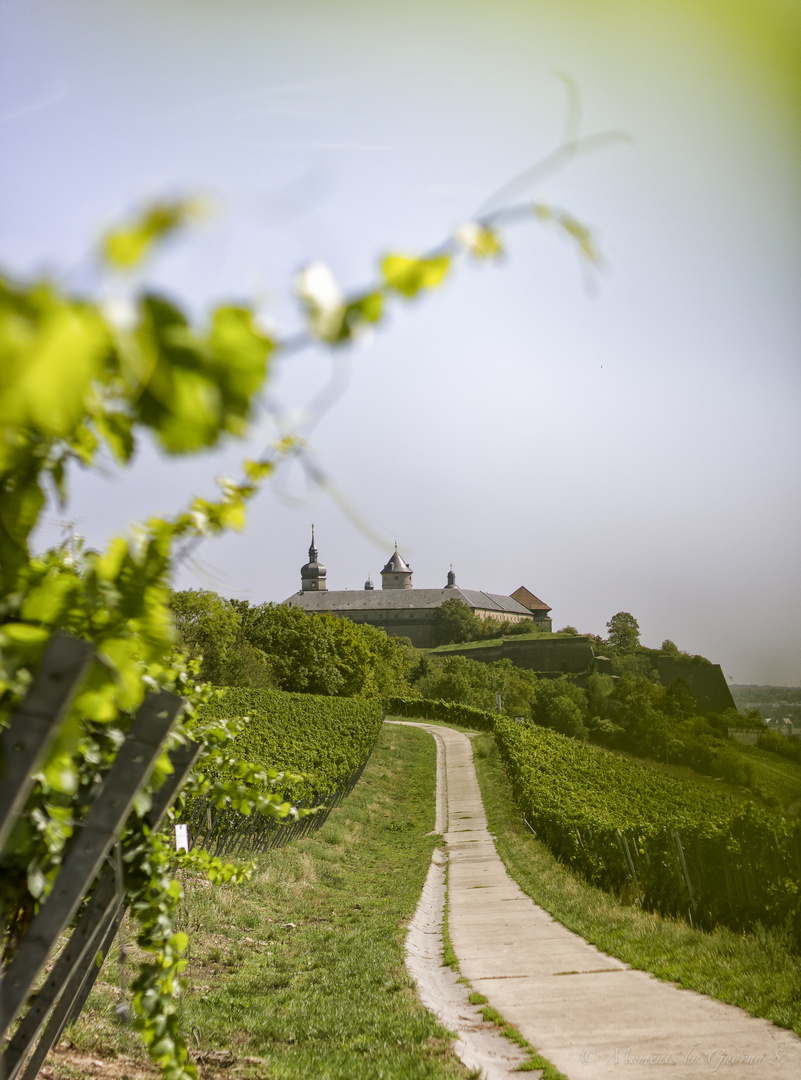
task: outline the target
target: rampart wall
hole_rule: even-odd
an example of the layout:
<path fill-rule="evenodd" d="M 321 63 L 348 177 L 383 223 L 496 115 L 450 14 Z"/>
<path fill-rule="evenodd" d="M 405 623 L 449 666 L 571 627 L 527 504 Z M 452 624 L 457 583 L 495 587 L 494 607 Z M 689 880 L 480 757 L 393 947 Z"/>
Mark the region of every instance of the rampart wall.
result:
<path fill-rule="evenodd" d="M 450 650 L 445 655 L 461 655 L 486 663 L 501 659 L 511 659 L 515 666 L 548 676 L 586 676 L 594 672 L 611 674 L 611 663 L 606 657 L 596 656 L 589 638 L 579 637 L 527 640 L 510 638 L 493 647 L 466 647 Z M 667 687 L 681 678 L 688 684 L 700 709 L 704 711 L 721 713 L 736 707 L 727 683 L 719 665 L 697 661 L 689 658 L 653 654 L 650 658 L 663 685 Z"/>
<path fill-rule="evenodd" d="M 596 658 L 588 637 L 571 637 L 567 638 L 548 638 L 529 640 L 511 638 L 505 639 L 497 646 L 469 647 L 448 650 L 447 655 L 461 655 L 486 663 L 508 658 L 518 667 L 537 672 L 551 674 L 588 674 L 595 669 Z"/>
<path fill-rule="evenodd" d="M 666 687 L 681 678 L 688 684 L 700 708 L 705 711 L 722 713 L 729 709 L 737 709 L 720 665 L 700 662 L 687 658 L 659 655 L 651 658 L 661 681 Z"/>

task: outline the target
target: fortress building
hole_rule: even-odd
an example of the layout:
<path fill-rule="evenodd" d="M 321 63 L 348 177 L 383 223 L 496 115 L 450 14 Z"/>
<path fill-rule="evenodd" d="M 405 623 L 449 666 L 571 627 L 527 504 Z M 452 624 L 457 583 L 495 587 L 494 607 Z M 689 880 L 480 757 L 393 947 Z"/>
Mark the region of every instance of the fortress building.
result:
<path fill-rule="evenodd" d="M 381 589 L 377 591 L 369 577 L 361 590 L 328 590 L 327 585 L 327 570 L 319 563 L 313 528 L 308 562 L 301 569 L 301 589 L 283 602 L 292 607 L 301 607 L 308 611 L 348 618 L 355 623 L 366 623 L 383 630 L 389 635 L 408 637 L 416 647 L 428 648 L 434 645 L 431 626 L 433 611 L 447 600 L 455 598 L 461 601 L 480 619 L 492 618 L 500 622 L 530 622 L 532 630 L 551 631 L 550 608 L 522 585 L 510 596 L 459 588 L 452 568 L 448 573 L 446 586 L 440 588 L 422 589 L 414 588 L 412 582 L 413 571 L 396 548 L 381 572 Z"/>

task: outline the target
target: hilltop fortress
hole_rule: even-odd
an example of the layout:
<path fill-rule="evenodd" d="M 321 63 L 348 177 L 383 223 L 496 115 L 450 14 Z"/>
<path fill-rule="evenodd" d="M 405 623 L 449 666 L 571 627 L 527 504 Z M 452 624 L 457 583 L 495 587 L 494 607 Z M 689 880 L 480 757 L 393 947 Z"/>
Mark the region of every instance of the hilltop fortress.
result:
<path fill-rule="evenodd" d="M 385 631 L 388 635 L 408 637 L 415 647 L 431 648 L 433 644 L 431 621 L 434 611 L 449 599 L 459 599 L 480 619 L 493 619 L 499 622 L 529 622 L 532 630 L 551 632 L 550 607 L 521 585 L 511 596 L 459 588 L 452 568 L 448 573 L 446 585 L 440 588 L 424 589 L 414 588 L 412 582 L 413 571 L 396 548 L 381 572 L 381 589 L 377 591 L 369 577 L 360 590 L 329 590 L 327 586 L 327 569 L 319 562 L 313 528 L 308 562 L 301 568 L 301 589 L 283 602 L 288 606 L 349 619 L 358 624 L 368 624 Z"/>
<path fill-rule="evenodd" d="M 612 674 L 611 660 L 595 654 L 595 641 L 589 637 L 552 635 L 551 608 L 522 585 L 509 596 L 458 587 L 453 569 L 449 570 L 444 588 L 413 588 L 412 570 L 396 548 L 382 570 L 380 591 L 369 578 L 359 590 L 328 590 L 326 567 L 320 563 L 313 527 L 308 562 L 301 567 L 301 588 L 283 602 L 288 606 L 348 619 L 383 630 L 390 636 L 407 637 L 416 648 L 433 648 L 432 617 L 435 610 L 449 599 L 459 599 L 479 618 L 513 623 L 528 622 L 532 631 L 545 632 L 541 638 L 514 637 L 502 638 L 498 644 L 448 646 L 445 655 L 460 655 L 487 663 L 503 658 L 545 677 L 569 676 L 579 680 L 594 672 Z M 651 661 L 663 686 L 684 679 L 702 709 L 720 713 L 736 707 L 720 666 L 690 657 L 652 653 Z"/>

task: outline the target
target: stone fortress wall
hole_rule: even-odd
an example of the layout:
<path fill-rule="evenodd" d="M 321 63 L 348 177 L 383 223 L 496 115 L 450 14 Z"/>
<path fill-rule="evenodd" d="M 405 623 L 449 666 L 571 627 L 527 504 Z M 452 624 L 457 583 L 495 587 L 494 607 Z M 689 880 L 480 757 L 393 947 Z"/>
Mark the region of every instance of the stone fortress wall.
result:
<path fill-rule="evenodd" d="M 511 638 L 505 639 L 497 646 L 489 646 L 449 648 L 443 655 L 461 655 L 485 663 L 508 658 L 517 666 L 547 677 L 566 675 L 579 679 L 594 672 L 612 674 L 611 662 L 606 658 L 595 654 L 590 638 L 577 636 L 561 638 L 525 640 Z M 712 712 L 722 712 L 736 707 L 720 665 L 700 662 L 690 658 L 663 655 L 650 657 L 664 687 L 682 679 L 688 684 L 700 709 Z"/>

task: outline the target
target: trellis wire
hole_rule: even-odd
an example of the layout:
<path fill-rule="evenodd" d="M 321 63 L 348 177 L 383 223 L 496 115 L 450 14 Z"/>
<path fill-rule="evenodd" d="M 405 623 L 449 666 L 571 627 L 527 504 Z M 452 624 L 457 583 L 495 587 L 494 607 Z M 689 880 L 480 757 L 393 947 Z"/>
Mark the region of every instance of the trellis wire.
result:
<path fill-rule="evenodd" d="M 352 774 L 340 780 L 333 792 L 324 793 L 315 791 L 309 796 L 296 802 L 295 807 L 298 811 L 311 810 L 309 814 L 301 814 L 288 820 L 279 820 L 256 813 L 246 816 L 230 808 L 215 809 L 210 796 L 199 797 L 189 806 L 182 819 L 188 826 L 190 848 L 201 845 L 214 856 L 221 857 L 243 853 L 258 854 L 280 847 L 319 830 L 325 823 L 332 810 L 350 794 L 360 778 L 372 754 L 372 746 L 364 761 Z"/>

